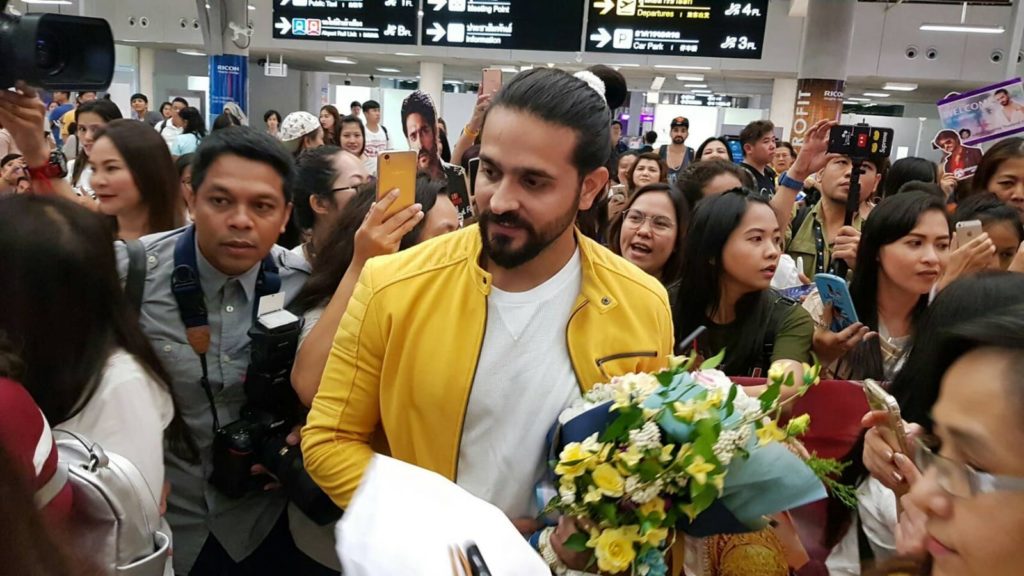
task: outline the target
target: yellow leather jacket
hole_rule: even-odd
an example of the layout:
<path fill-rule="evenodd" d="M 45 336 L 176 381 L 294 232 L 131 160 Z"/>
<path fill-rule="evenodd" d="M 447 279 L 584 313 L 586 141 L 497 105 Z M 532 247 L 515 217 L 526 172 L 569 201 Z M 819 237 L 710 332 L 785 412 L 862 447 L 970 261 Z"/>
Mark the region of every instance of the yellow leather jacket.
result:
<path fill-rule="evenodd" d="M 456 480 L 463 424 L 486 327 L 487 297 L 491 288 L 492 276 L 480 267 L 481 241 L 478 226 L 472 226 L 394 255 L 372 259 L 364 269 L 340 326 L 302 437 L 302 449 L 309 474 L 340 507 L 348 505 L 373 454 L 369 443 L 378 426 L 383 430 L 394 457 Z M 615 375 L 664 368 L 672 346 L 673 329 L 666 291 L 657 280 L 577 232 L 582 266 L 581 290 L 566 330 L 570 358 L 582 391 Z"/>

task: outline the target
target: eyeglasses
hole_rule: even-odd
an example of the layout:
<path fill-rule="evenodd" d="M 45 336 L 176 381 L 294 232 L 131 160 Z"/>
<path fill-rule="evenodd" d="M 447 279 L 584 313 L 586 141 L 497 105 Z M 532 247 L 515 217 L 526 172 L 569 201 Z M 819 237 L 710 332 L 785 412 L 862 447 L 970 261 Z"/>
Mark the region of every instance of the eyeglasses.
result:
<path fill-rule="evenodd" d="M 995 492 L 1024 492 L 1024 478 L 994 475 L 979 471 L 966 464 L 952 460 L 937 454 L 923 442 L 918 439 L 914 462 L 924 475 L 930 468 L 936 471 L 938 485 L 950 495 L 961 498 L 968 498 L 982 494 L 987 494 Z"/>
<path fill-rule="evenodd" d="M 637 209 L 629 209 L 623 213 L 624 222 L 629 226 L 636 229 L 641 228 L 646 221 L 650 220 L 652 231 L 656 234 L 666 234 L 672 232 L 676 226 L 674 221 L 668 217 L 655 215 L 656 216 L 649 216 Z"/>
<path fill-rule="evenodd" d="M 359 188 L 364 185 L 376 182 L 376 178 L 373 176 L 368 176 L 364 181 L 359 183 L 355 185 L 343 187 L 336 188 L 332 188 L 330 191 L 331 195 L 340 192 L 345 192 L 352 191 L 353 193 L 357 193 Z"/>

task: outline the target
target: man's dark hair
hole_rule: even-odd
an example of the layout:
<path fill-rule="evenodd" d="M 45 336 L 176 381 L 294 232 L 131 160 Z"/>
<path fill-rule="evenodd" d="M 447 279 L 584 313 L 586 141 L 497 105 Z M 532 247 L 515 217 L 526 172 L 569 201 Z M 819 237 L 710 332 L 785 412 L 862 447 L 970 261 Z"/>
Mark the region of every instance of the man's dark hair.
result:
<path fill-rule="evenodd" d="M 70 99 L 71 92 L 69 91 L 60 90 L 56 90 L 52 92 L 54 96 L 58 94 L 62 94 L 68 99 Z"/>
<path fill-rule="evenodd" d="M 617 125 L 620 129 L 623 128 L 623 125 L 621 121 L 617 120 L 612 120 L 611 124 L 609 125 L 614 126 L 616 126 Z"/>
<path fill-rule="evenodd" d="M 427 93 L 420 91 L 416 91 L 411 94 L 403 101 L 401 109 L 402 127 L 404 136 L 408 136 L 407 119 L 411 114 L 416 113 L 422 116 L 425 122 L 435 130 L 437 125 L 436 114 L 436 109 L 432 100 Z"/>
<path fill-rule="evenodd" d="M 753 145 L 766 135 L 774 132 L 774 124 L 769 120 L 758 120 L 748 123 L 741 132 L 739 138 L 742 145 L 750 144 Z"/>
<path fill-rule="evenodd" d="M 17 153 L 8 154 L 1 159 L 0 160 L 0 168 L 6 167 L 9 163 L 22 157 L 22 155 Z"/>
<path fill-rule="evenodd" d="M 379 103 L 374 100 L 368 100 L 362 104 L 363 111 L 373 110 L 375 109 L 379 110 L 381 108 Z"/>
<path fill-rule="evenodd" d="M 283 180 L 283 193 L 286 201 L 291 203 L 295 172 L 294 160 L 277 139 L 270 135 L 245 126 L 232 126 L 213 132 L 204 139 L 195 154 L 192 175 L 193 190 L 198 191 L 202 184 L 210 167 L 219 158 L 226 155 L 235 155 L 250 160 L 266 164 L 275 170 Z"/>
<path fill-rule="evenodd" d="M 937 143 L 941 142 L 943 140 L 950 139 L 959 142 L 960 140 L 959 134 L 955 131 L 950 129 L 944 129 L 939 132 L 936 136 L 934 141 Z"/>
<path fill-rule="evenodd" d="M 182 97 L 176 97 L 171 100 L 172 105 L 174 103 L 180 103 L 186 106 L 190 106 L 189 102 L 185 99 Z"/>
<path fill-rule="evenodd" d="M 516 75 L 494 98 L 490 109 L 503 108 L 529 113 L 544 121 L 573 129 L 578 134 L 572 160 L 580 178 L 607 163 L 611 150 L 609 146 L 611 114 L 602 95 L 585 82 L 564 71 L 553 68 L 535 68 Z"/>
<path fill-rule="evenodd" d="M 143 100 L 144 102 L 148 104 L 148 97 L 145 95 L 141 93 L 136 93 L 131 96 L 130 101 L 133 101 L 139 99 Z"/>
<path fill-rule="evenodd" d="M 355 107 L 362 107 L 361 103 L 358 101 L 352 101 L 350 105 L 350 108 Z"/>
<path fill-rule="evenodd" d="M 96 95 L 98 93 L 95 91 L 91 90 L 87 90 L 85 91 L 80 91 L 78 94 L 77 98 L 80 102 L 82 98 L 82 97 L 87 94 L 92 94 Z"/>
<path fill-rule="evenodd" d="M 657 140 L 659 134 L 655 131 L 650 131 L 645 134 L 644 139 L 646 144 L 653 145 Z"/>
<path fill-rule="evenodd" d="M 1005 89 L 997 89 L 994 94 L 998 95 L 999 94 L 1001 93 L 1009 97 L 1009 94 L 1007 90 Z"/>
<path fill-rule="evenodd" d="M 691 207 L 695 206 L 704 196 L 704 188 L 713 180 L 722 174 L 729 174 L 735 177 L 741 182 L 743 187 L 753 189 L 755 184 L 749 172 L 738 165 L 722 159 L 716 158 L 694 162 L 678 174 L 676 184 Z"/>

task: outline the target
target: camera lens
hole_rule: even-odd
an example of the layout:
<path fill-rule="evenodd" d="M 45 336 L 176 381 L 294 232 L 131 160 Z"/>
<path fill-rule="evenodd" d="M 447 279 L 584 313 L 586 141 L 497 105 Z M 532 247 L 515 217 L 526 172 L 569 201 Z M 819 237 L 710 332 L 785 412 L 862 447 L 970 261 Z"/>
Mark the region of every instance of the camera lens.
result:
<path fill-rule="evenodd" d="M 384 158 L 386 160 L 390 160 L 390 155 L 385 155 Z"/>
<path fill-rule="evenodd" d="M 35 59 L 37 68 L 47 75 L 56 75 L 64 68 L 65 62 L 57 40 L 48 36 L 41 36 L 36 40 Z"/>

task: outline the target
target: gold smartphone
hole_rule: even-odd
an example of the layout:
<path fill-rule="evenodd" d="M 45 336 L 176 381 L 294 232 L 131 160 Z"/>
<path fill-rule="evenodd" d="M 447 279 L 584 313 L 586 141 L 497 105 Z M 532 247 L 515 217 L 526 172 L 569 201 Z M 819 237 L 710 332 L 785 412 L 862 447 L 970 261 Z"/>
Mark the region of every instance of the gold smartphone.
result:
<path fill-rule="evenodd" d="M 378 154 L 377 161 L 377 184 L 376 195 L 379 202 L 392 190 L 398 187 L 400 195 L 385 213 L 390 216 L 414 204 L 417 168 L 417 151 L 383 151 Z"/>
<path fill-rule="evenodd" d="M 898 446 L 901 452 L 909 457 L 913 456 L 907 443 L 907 433 L 903 423 L 899 406 L 895 398 L 884 389 L 877 381 L 867 378 L 864 382 L 865 394 L 869 405 L 872 410 L 884 411 L 888 413 L 888 422 L 885 429 L 879 428 L 879 431 L 890 444 Z"/>
<path fill-rule="evenodd" d="M 958 222 L 955 227 L 955 233 L 958 246 L 962 247 L 984 232 L 981 220 L 970 220 Z"/>
<path fill-rule="evenodd" d="M 493 94 L 499 91 L 502 86 L 502 70 L 498 68 L 484 68 L 482 81 L 480 87 L 480 94 Z"/>

